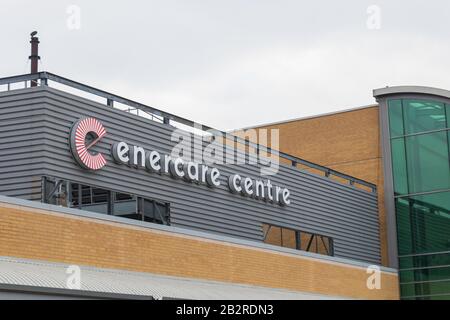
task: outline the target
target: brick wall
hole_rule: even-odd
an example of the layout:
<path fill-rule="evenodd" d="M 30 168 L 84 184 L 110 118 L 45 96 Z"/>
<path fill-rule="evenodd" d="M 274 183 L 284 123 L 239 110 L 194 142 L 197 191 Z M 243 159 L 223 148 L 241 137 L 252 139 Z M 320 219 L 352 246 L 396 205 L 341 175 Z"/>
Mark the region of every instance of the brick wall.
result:
<path fill-rule="evenodd" d="M 286 122 L 274 125 L 259 127 L 269 129 L 279 129 L 280 139 L 280 151 L 302 158 L 364 180 L 377 185 L 379 214 L 382 265 L 387 265 L 387 242 L 384 200 L 384 180 L 381 155 L 380 135 L 378 105 L 365 108 L 322 116 Z"/>
<path fill-rule="evenodd" d="M 0 255 L 109 268 L 121 269 L 203 279 L 256 285 L 357 298 L 384 299 L 398 299 L 397 274 L 382 272 L 382 290 L 367 290 L 366 285 L 367 274 L 365 268 L 269 250 L 173 233 L 147 228 L 47 211 L 4 203 L 0 203 Z"/>

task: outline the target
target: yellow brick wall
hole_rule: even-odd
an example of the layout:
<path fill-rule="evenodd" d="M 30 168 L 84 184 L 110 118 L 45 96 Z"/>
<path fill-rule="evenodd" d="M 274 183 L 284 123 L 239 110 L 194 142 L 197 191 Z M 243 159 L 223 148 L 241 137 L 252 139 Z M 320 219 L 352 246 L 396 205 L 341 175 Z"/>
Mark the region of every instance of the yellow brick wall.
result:
<path fill-rule="evenodd" d="M 356 298 L 385 299 L 398 299 L 397 275 L 392 273 L 382 273 L 382 290 L 367 290 L 366 285 L 367 276 L 365 268 L 331 262 L 263 249 L 205 239 L 146 228 L 46 211 L 0 203 L 0 255 L 68 263 L 169 275 L 281 288 Z"/>
<path fill-rule="evenodd" d="M 290 154 L 353 176 L 377 185 L 380 229 L 380 235 L 382 264 L 387 266 L 387 242 L 383 184 L 384 182 L 382 167 L 379 123 L 378 106 L 373 106 L 365 108 L 322 116 L 298 120 L 262 127 L 266 129 L 279 129 L 280 141 L 280 151 Z"/>

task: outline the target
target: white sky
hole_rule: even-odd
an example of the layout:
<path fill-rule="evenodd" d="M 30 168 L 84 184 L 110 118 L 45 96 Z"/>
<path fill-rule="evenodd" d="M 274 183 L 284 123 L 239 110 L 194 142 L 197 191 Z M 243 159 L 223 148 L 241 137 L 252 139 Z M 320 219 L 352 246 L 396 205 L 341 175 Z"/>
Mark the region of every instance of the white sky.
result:
<path fill-rule="evenodd" d="M 248 126 L 335 111 L 374 103 L 372 89 L 390 85 L 422 85 L 450 89 L 450 0 L 408 0 L 370 1 L 362 0 L 322 1 L 249 0 L 109 1 L 36 1 L 0 0 L 0 33 L 2 41 L 1 50 L 0 77 L 29 72 L 29 32 L 38 29 L 40 40 L 41 70 L 46 70 L 223 130 Z M 367 7 L 376 4 L 381 10 L 381 29 L 372 30 L 367 27 Z M 67 24 L 69 16 L 66 9 L 72 4 L 80 7 L 80 29 L 70 29 Z"/>

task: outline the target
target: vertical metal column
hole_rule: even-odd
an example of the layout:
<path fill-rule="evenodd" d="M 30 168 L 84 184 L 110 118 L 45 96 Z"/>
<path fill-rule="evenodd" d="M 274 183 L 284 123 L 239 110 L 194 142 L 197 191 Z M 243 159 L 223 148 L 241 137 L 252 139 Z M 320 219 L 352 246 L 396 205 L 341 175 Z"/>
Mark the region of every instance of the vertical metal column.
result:
<path fill-rule="evenodd" d="M 36 38 L 37 31 L 35 31 L 30 34 L 31 36 L 31 41 L 30 39 L 31 47 L 31 56 L 30 54 L 29 58 L 31 61 L 31 73 L 38 73 L 38 61 L 40 60 L 40 56 L 38 54 L 38 50 L 39 40 L 37 36 Z M 38 81 L 36 80 L 31 80 L 31 87 L 34 87 L 38 85 Z"/>

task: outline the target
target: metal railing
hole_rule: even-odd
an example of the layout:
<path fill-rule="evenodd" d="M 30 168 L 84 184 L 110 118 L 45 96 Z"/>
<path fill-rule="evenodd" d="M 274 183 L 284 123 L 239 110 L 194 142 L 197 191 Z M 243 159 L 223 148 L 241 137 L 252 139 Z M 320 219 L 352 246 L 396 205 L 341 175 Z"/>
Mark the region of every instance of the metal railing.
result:
<path fill-rule="evenodd" d="M 50 81 L 57 83 L 95 95 L 106 99 L 106 105 L 113 107 L 115 102 L 125 105 L 136 110 L 140 110 L 154 118 L 161 120 L 165 125 L 174 122 L 203 131 L 212 130 L 221 133 L 224 137 L 231 134 L 205 125 L 196 123 L 193 121 L 161 110 L 96 88 L 44 71 L 36 73 L 12 76 L 8 77 L 0 78 L 0 85 L 6 85 L 8 91 L 11 90 L 11 84 L 24 83 L 24 88 L 30 87 L 27 84 L 33 82 L 43 86 L 48 86 Z M 376 193 L 377 189 L 376 185 L 363 180 L 317 164 L 291 155 L 280 151 L 274 151 L 278 153 L 280 158 L 287 160 L 292 166 L 297 168 L 297 164 L 321 172 L 326 177 L 330 178 L 335 177 L 344 180 L 348 184 L 353 186 L 359 185 L 369 189 L 372 192 Z M 232 134 L 235 141 L 249 147 L 255 148 L 257 152 L 262 149 L 268 152 L 272 152 L 270 148 L 250 141 Z"/>

